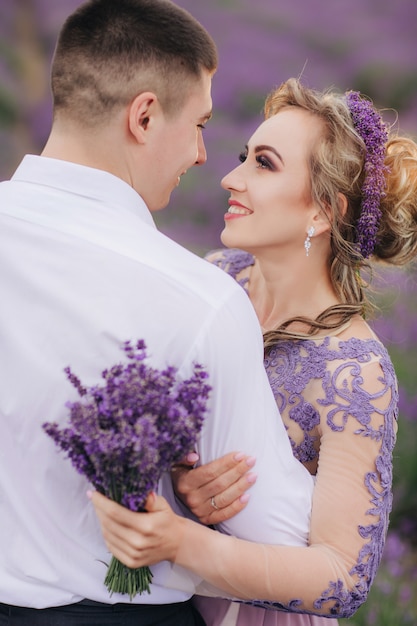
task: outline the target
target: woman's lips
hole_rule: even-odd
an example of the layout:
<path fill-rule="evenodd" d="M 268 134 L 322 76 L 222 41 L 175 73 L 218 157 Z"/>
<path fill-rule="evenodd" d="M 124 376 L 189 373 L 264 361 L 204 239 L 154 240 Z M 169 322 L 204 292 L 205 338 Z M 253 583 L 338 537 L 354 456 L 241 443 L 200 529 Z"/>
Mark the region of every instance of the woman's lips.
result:
<path fill-rule="evenodd" d="M 228 212 L 224 215 L 225 220 L 230 220 L 250 215 L 254 212 L 240 204 L 232 202 L 229 207 Z"/>

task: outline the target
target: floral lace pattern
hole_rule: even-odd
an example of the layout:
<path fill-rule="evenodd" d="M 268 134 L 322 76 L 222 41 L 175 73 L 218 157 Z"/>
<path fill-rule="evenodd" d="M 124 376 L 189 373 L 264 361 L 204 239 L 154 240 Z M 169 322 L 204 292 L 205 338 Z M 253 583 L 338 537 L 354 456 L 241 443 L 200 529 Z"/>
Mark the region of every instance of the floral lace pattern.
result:
<path fill-rule="evenodd" d="M 364 484 L 369 494 L 370 506 L 366 513 L 370 523 L 356 527 L 363 542 L 355 564 L 349 573 L 356 582 L 353 590 L 346 588 L 342 580 L 329 581 L 327 587 L 313 604 L 318 614 L 341 617 L 350 617 L 365 600 L 381 558 L 392 504 L 392 453 L 395 441 L 395 420 L 397 416 L 398 395 L 395 373 L 387 351 L 377 339 L 364 339 L 351 338 L 344 341 L 335 336 L 327 336 L 321 339 L 281 341 L 266 355 L 264 363 L 272 389 L 289 435 L 294 455 L 301 462 L 318 461 L 320 440 L 319 429 L 321 419 L 325 419 L 327 428 L 336 433 L 341 433 L 354 421 L 354 436 L 368 437 L 379 444 L 379 450 L 375 463 L 375 470 L 364 475 Z M 253 256 L 238 250 L 225 250 L 215 263 L 236 278 L 241 271 L 254 263 Z M 315 611 L 303 610 L 303 599 L 295 599 L 285 606 L 279 603 L 254 601 L 251 605 L 309 614 Z M 372 393 L 364 387 L 363 368 L 375 363 L 379 364 L 378 388 Z M 248 278 L 240 284 L 246 288 Z"/>
<path fill-rule="evenodd" d="M 240 250 L 231 249 L 226 251 L 220 251 L 220 254 L 217 254 L 215 259 L 211 259 L 211 262 L 218 267 L 232 276 L 242 287 L 246 289 L 248 281 L 248 277 L 242 278 L 238 278 L 238 275 L 249 266 L 254 264 L 254 257 L 250 254 Z"/>

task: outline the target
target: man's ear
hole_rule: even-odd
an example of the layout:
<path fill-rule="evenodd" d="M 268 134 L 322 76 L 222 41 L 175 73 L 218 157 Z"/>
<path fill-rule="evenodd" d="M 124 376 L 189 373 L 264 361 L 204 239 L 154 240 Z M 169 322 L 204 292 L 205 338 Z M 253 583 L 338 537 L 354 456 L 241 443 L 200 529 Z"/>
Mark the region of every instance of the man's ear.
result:
<path fill-rule="evenodd" d="M 131 135 L 137 142 L 141 144 L 146 143 L 147 134 L 151 126 L 153 126 L 154 119 L 160 110 L 160 106 L 157 96 L 152 92 L 144 92 L 137 95 L 130 104 L 128 114 L 128 124 Z"/>

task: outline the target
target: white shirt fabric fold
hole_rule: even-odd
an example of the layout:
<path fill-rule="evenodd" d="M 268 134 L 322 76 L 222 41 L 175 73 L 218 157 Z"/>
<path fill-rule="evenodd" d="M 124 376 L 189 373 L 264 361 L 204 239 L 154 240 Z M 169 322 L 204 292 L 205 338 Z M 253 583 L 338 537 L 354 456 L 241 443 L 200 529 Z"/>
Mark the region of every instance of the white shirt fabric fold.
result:
<path fill-rule="evenodd" d="M 85 495 L 89 486 L 40 427 L 44 421 L 66 422 L 68 415 L 65 403 L 78 397 L 62 371 L 68 364 L 86 385 L 100 382 L 101 371 L 124 358 L 120 348 L 125 340 L 145 339 L 152 366 L 176 365 L 183 376 L 189 375 L 194 361 L 208 368 L 213 392 L 198 451 L 204 463 L 235 449 L 256 456 L 258 478 L 245 511 L 220 527 L 225 532 L 255 541 L 301 545 L 307 541 L 313 481 L 306 469 L 295 460 L 263 367 L 263 348 L 259 325 L 245 293 L 229 276 L 171 241 L 156 229 L 151 215 L 140 196 L 123 181 L 106 172 L 63 161 L 27 155 L 11 180 L 0 184 L 0 351 L 0 594 L 1 603 L 40 608 L 73 603 L 85 598 L 110 603 L 130 601 L 126 596 L 110 595 L 103 583 L 109 558 L 93 508 Z M 180 568 L 165 562 L 153 567 L 152 593 L 134 597 L 135 603 L 170 603 L 188 599 L 200 581 Z M 177 508 L 168 476 L 161 483 L 161 492 Z"/>

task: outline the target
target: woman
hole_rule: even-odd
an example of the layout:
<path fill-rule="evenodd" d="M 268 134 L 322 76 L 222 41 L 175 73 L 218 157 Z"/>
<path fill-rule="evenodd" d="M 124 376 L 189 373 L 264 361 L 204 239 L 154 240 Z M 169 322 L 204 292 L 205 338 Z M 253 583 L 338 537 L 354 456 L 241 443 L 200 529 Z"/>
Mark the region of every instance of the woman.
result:
<path fill-rule="evenodd" d="M 277 625 L 331 624 L 327 617 L 349 617 L 366 598 L 381 557 L 391 507 L 392 455 L 396 431 L 397 389 L 394 371 L 386 350 L 364 320 L 368 307 L 362 270 L 368 267 L 368 258 L 402 265 L 415 257 L 417 250 L 417 145 L 408 138 L 388 137 L 387 129 L 370 103 L 353 91 L 343 96 L 331 92 L 317 93 L 291 78 L 268 97 L 265 107 L 265 120 L 255 132 L 240 158 L 241 164 L 224 178 L 221 185 L 231 193 L 222 242 L 230 249 L 215 252 L 208 258 L 239 281 L 250 297 L 264 332 L 266 369 L 295 454 L 316 478 L 309 543 L 307 547 L 265 546 L 229 537 L 174 515 L 162 498 L 149 497 L 149 516 L 124 511 L 97 494 L 93 497 L 109 550 L 131 567 L 168 559 L 190 569 L 232 598 L 264 600 L 253 604 L 288 611 L 274 612 L 245 605 L 232 605 L 237 616 L 226 623 Z M 180 479 L 176 490 L 204 522 L 210 509 L 230 506 L 228 486 L 219 493 L 208 492 L 204 487 L 210 480 L 210 468 L 195 469 L 194 479 Z M 227 609 L 213 599 L 199 605 L 208 625 L 220 624 Z"/>

